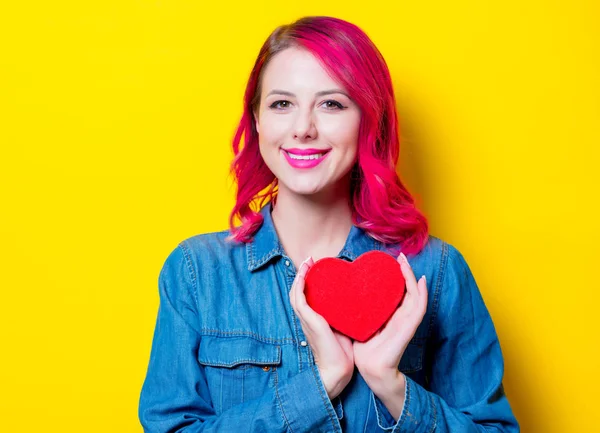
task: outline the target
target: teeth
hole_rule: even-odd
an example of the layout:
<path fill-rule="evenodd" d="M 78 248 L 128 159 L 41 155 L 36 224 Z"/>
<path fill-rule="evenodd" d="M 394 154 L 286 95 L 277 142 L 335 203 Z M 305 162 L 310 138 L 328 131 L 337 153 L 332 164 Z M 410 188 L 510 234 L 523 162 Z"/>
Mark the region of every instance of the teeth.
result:
<path fill-rule="evenodd" d="M 289 156 L 293 159 L 300 160 L 308 160 L 321 158 L 324 154 L 322 153 L 310 155 L 306 155 L 302 156 L 301 155 L 297 155 L 287 152 Z"/>

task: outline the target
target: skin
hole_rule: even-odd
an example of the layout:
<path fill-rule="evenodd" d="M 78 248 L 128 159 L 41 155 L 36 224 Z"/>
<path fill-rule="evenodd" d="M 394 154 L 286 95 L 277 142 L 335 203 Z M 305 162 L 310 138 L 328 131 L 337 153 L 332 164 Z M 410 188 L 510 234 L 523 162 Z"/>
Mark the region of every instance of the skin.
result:
<path fill-rule="evenodd" d="M 407 292 L 402 304 L 382 329 L 368 341 L 362 343 L 354 341 L 331 328 L 326 321 L 307 304 L 304 294 L 304 278 L 314 261 L 324 257 L 335 257 L 343 246 L 352 226 L 352 211 L 349 204 L 350 172 L 356 161 L 361 110 L 345 89 L 332 78 L 310 52 L 299 48 L 289 48 L 274 56 L 264 70 L 260 104 L 254 114 L 259 135 L 259 148 L 264 161 L 278 179 L 279 190 L 272 214 L 274 225 L 284 249 L 298 270 L 297 275 L 290 291 L 290 301 L 312 351 L 323 383 L 331 400 L 339 395 L 350 381 L 356 367 L 372 390 L 381 400 L 396 420 L 404 407 L 405 377 L 398 369 L 399 362 L 409 342 L 423 318 L 427 302 L 427 291 L 425 279 L 417 281 L 403 253 L 397 258 L 406 281 Z M 306 148 L 329 149 L 327 157 L 316 168 L 300 169 L 290 166 L 281 150 L 291 148 Z M 318 94 L 332 89 L 336 93 Z"/>

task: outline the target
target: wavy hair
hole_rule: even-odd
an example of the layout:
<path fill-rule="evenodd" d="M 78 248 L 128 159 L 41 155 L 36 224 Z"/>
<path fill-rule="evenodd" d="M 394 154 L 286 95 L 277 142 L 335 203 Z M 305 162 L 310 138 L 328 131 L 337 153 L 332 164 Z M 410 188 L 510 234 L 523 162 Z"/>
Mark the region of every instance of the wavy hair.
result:
<path fill-rule="evenodd" d="M 353 223 L 364 230 L 372 237 L 386 244 L 398 244 L 405 254 L 418 253 L 428 241 L 428 221 L 415 206 L 414 200 L 397 175 L 396 170 L 399 154 L 399 128 L 391 77 L 384 58 L 365 32 L 355 25 L 337 18 L 324 16 L 306 16 L 290 24 L 277 27 L 269 36 L 260 50 L 246 87 L 244 99 L 244 112 L 233 139 L 234 158 L 231 164 L 231 171 L 237 182 L 236 202 L 230 215 L 230 239 L 248 243 L 264 221 L 259 211 L 269 200 L 276 199 L 277 179 L 265 163 L 259 151 L 259 139 L 254 120 L 260 101 L 263 71 L 273 56 L 290 47 L 298 47 L 310 51 L 331 75 L 346 89 L 361 111 L 358 140 L 358 159 L 351 172 L 350 199 Z M 241 222 L 240 227 L 233 226 L 236 216 Z"/>

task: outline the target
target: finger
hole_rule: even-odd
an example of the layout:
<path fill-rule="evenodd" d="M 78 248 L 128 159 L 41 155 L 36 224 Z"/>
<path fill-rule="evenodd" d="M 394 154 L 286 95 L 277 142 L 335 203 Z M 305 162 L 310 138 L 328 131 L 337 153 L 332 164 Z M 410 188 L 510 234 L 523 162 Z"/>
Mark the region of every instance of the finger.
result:
<path fill-rule="evenodd" d="M 320 332 L 326 332 L 330 330 L 329 325 L 323 316 L 314 311 L 311 306 L 307 302 L 304 291 L 305 287 L 305 281 L 302 277 L 298 279 L 295 289 L 295 303 L 297 314 L 306 327 L 307 326 L 314 330 L 320 329 Z M 299 275 L 304 275 L 306 269 L 299 271 Z M 304 266 L 308 266 L 306 263 Z"/>
<path fill-rule="evenodd" d="M 299 271 L 295 278 L 289 293 L 290 299 L 292 306 L 295 311 L 295 304 L 297 288 L 299 279 L 304 277 L 307 271 L 303 269 L 305 262 L 308 266 L 308 269 L 314 263 L 310 255 L 306 260 L 301 263 Z"/>
<path fill-rule="evenodd" d="M 297 313 L 301 318 L 306 320 L 306 315 L 312 316 L 314 317 L 315 312 L 308 306 L 304 292 L 305 284 L 305 278 L 306 274 L 313 263 L 312 257 L 309 256 L 300 266 L 295 280 L 293 297 L 294 295 L 294 303 Z"/>
<path fill-rule="evenodd" d="M 304 292 L 304 278 L 308 270 L 306 269 L 307 265 L 306 263 L 308 258 L 301 263 L 295 278 L 292 287 L 294 291 L 294 304 L 296 307 L 296 311 L 298 308 L 298 286 L 302 286 L 301 288 Z"/>
<path fill-rule="evenodd" d="M 418 289 L 418 296 L 413 299 L 412 305 L 405 318 L 405 323 L 412 331 L 411 338 L 419 325 L 422 321 L 426 313 L 428 296 L 425 276 L 422 276 L 417 283 Z"/>
<path fill-rule="evenodd" d="M 338 342 L 342 348 L 347 357 L 351 359 L 353 358 L 353 349 L 352 342 L 349 337 L 346 336 L 338 331 L 337 331 L 332 328 L 332 331 Z"/>
<path fill-rule="evenodd" d="M 303 296 L 304 289 L 305 277 L 307 272 L 311 265 L 312 257 L 309 257 L 302 262 L 300 266 L 297 274 L 295 280 L 294 295 L 296 304 L 297 306 L 301 293 Z"/>
<path fill-rule="evenodd" d="M 310 268 L 311 268 L 314 263 L 312 256 L 310 256 L 302 262 L 300 266 L 297 274 L 303 278 L 305 278 L 306 274 Z"/>
<path fill-rule="evenodd" d="M 398 337 L 400 333 L 397 331 L 404 329 L 406 326 L 406 315 L 407 317 L 406 309 L 401 306 L 396 309 L 392 315 L 386 322 L 377 332 L 374 336 L 381 335 L 381 337 L 385 342 Z"/>
<path fill-rule="evenodd" d="M 425 275 L 423 275 L 418 282 L 418 289 L 419 293 L 418 300 L 418 307 L 420 312 L 424 315 L 427 305 L 428 299 L 428 295 L 427 284 Z"/>
<path fill-rule="evenodd" d="M 413 297 L 417 297 L 418 295 L 417 281 L 415 277 L 411 267 L 405 255 L 401 252 L 398 258 L 398 262 L 400 263 L 401 270 L 406 282 L 407 294 Z"/>
<path fill-rule="evenodd" d="M 308 305 L 304 291 L 305 287 L 305 283 L 304 279 L 299 279 L 297 285 L 295 289 L 295 298 L 296 308 L 303 317 L 304 319 L 312 322 L 322 316 L 317 313 Z"/>
<path fill-rule="evenodd" d="M 295 303 L 295 290 L 297 279 L 297 277 L 293 282 L 292 286 L 289 292 L 289 296 L 290 302 L 294 311 L 296 310 Z"/>

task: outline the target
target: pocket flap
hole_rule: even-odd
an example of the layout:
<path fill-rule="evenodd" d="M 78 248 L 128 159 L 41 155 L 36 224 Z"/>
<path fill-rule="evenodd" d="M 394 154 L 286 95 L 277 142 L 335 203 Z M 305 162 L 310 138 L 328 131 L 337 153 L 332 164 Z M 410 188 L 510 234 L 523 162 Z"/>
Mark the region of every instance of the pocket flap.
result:
<path fill-rule="evenodd" d="M 270 365 L 277 365 L 281 363 L 281 348 L 276 345 L 267 343 L 248 337 L 241 336 L 229 337 L 203 336 L 200 340 L 200 345 L 198 351 L 198 361 L 203 365 L 223 367 L 234 367 L 241 364 Z"/>

